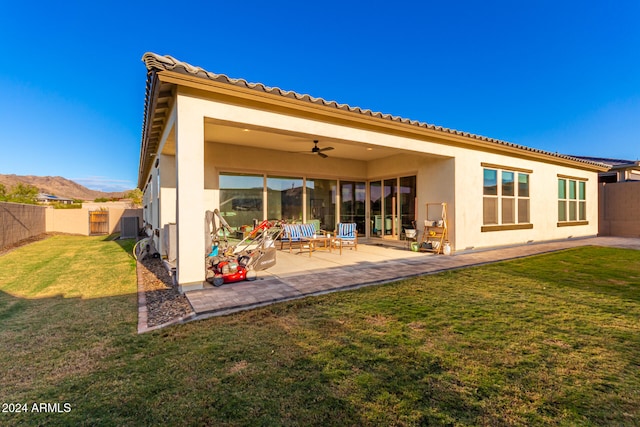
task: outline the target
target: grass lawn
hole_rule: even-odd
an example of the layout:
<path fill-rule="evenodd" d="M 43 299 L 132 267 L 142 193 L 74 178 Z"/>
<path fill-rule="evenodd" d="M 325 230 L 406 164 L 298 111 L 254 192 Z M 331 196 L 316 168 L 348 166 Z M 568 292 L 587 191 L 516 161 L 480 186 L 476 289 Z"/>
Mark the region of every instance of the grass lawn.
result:
<path fill-rule="evenodd" d="M 121 243 L 93 237 L 55 236 L 0 256 L 0 402 L 7 411 L 14 404 L 59 403 L 58 413 L 0 413 L 0 425 L 355 425 L 640 425 L 640 251 L 589 247 L 290 302 L 225 317 L 193 322 L 137 336 L 135 263 L 129 255 L 133 242 Z"/>

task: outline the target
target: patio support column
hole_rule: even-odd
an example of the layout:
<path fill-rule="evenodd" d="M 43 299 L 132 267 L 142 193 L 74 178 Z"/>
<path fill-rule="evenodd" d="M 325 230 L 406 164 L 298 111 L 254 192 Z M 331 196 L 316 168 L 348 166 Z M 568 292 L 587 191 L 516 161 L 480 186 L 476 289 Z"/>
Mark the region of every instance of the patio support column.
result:
<path fill-rule="evenodd" d="M 204 231 L 204 120 L 202 115 L 198 110 L 192 99 L 179 95 L 177 97 L 176 138 L 176 195 L 177 251 L 177 280 L 180 292 L 198 289 L 202 289 L 205 280 L 204 247 L 205 243 Z"/>

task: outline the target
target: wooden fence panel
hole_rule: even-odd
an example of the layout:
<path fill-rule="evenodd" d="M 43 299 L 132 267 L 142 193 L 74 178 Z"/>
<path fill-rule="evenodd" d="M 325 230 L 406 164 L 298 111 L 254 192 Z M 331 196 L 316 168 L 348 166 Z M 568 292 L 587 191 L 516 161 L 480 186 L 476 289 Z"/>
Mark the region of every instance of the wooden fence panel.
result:
<path fill-rule="evenodd" d="M 89 215 L 90 235 L 109 234 L 109 210 L 99 210 L 97 211 L 89 211 Z"/>

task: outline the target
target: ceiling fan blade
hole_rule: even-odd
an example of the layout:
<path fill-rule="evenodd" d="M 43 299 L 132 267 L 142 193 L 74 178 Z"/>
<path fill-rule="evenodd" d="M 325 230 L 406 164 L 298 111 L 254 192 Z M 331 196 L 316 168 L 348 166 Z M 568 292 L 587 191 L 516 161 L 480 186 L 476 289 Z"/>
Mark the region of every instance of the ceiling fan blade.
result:
<path fill-rule="evenodd" d="M 326 148 L 322 148 L 319 150 L 320 152 L 332 150 L 335 148 L 333 147 L 324 147 Z"/>
<path fill-rule="evenodd" d="M 328 156 L 325 154 L 319 151 L 320 152 L 317 152 L 318 155 L 323 158 L 327 158 Z"/>

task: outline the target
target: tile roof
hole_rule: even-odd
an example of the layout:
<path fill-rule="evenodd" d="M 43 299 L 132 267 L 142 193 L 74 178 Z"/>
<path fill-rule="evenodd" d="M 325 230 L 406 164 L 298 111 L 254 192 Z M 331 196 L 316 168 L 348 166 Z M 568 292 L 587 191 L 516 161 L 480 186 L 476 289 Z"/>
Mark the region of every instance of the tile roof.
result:
<path fill-rule="evenodd" d="M 580 156 L 571 156 L 577 159 L 581 159 L 592 162 L 601 163 L 608 166 L 612 168 L 621 168 L 639 166 L 639 161 L 605 158 L 600 157 Z"/>
<path fill-rule="evenodd" d="M 309 102 L 350 112 L 429 129 L 449 134 L 456 135 L 525 151 L 577 162 L 599 167 L 607 167 L 608 165 L 595 161 L 537 149 L 509 142 L 470 133 L 383 113 L 339 103 L 335 101 L 331 101 L 292 91 L 288 91 L 275 87 L 270 87 L 260 83 L 251 83 L 243 79 L 231 78 L 223 74 L 212 73 L 203 69 L 178 60 L 168 55 L 160 55 L 150 52 L 143 54 L 142 60 L 150 74 L 154 71 L 170 71 L 195 76 L 213 81 L 224 83 L 267 93 Z"/>

